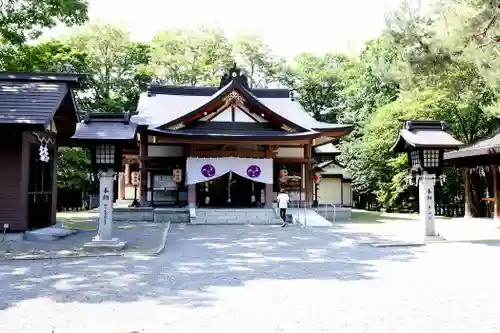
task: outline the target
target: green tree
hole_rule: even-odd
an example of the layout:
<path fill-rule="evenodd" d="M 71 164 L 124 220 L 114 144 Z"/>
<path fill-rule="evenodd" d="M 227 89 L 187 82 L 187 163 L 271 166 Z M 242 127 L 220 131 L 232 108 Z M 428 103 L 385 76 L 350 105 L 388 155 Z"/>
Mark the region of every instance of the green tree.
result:
<path fill-rule="evenodd" d="M 40 36 L 45 28 L 52 28 L 59 22 L 69 25 L 78 25 L 84 23 L 87 19 L 88 0 L 5 0 L 0 2 L 0 42 L 3 41 L 17 45 L 22 44 L 31 39 L 35 39 Z"/>
<path fill-rule="evenodd" d="M 154 76 L 156 82 L 164 84 L 183 85 L 219 85 L 220 76 L 233 64 L 232 47 L 222 30 L 218 29 L 212 29 L 201 26 L 195 29 L 172 29 L 160 32 L 152 39 L 152 52 L 150 65 L 149 67 Z"/>
<path fill-rule="evenodd" d="M 252 88 L 261 88 L 266 87 L 270 84 L 279 82 L 279 76 L 285 65 L 285 60 L 273 54 L 272 50 L 263 41 L 258 35 L 242 34 L 237 36 L 232 42 L 233 53 L 233 57 L 238 65 L 245 71 L 249 79 L 249 86 Z"/>
<path fill-rule="evenodd" d="M 339 54 L 327 54 L 323 56 L 317 56 L 306 53 L 300 53 L 294 60 L 288 69 L 288 75 L 284 80 L 289 87 L 296 90 L 299 94 L 299 98 L 306 111 L 319 120 L 325 120 L 336 121 L 340 105 L 340 94 L 344 87 L 345 83 L 342 78 L 343 71 L 343 67 L 348 60 L 346 56 Z"/>
<path fill-rule="evenodd" d="M 86 54 L 87 88 L 79 96 L 79 105 L 83 111 L 104 112 L 112 112 L 135 111 L 140 93 L 145 91 L 151 76 L 147 71 L 146 67 L 149 63 L 150 57 L 150 48 L 148 44 L 131 41 L 129 33 L 123 29 L 112 25 L 90 25 L 81 33 L 70 38 L 66 43 L 73 49 Z"/>
<path fill-rule="evenodd" d="M 70 69 L 82 73 L 87 72 L 87 56 L 86 52 L 75 49 L 61 41 L 55 40 L 51 40 L 43 43 L 31 45 L 25 45 L 15 48 L 8 49 L 10 52 L 0 53 L 0 69 L 8 71 L 22 71 L 33 72 L 37 71 L 44 72 L 62 72 Z"/>

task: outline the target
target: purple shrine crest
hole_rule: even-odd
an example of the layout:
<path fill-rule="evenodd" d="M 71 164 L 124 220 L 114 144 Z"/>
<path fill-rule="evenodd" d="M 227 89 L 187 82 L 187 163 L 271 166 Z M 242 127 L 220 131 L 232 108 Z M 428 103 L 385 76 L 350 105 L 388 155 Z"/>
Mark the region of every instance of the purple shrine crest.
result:
<path fill-rule="evenodd" d="M 247 169 L 246 171 L 247 175 L 251 178 L 257 178 L 260 176 L 261 172 L 261 170 L 259 166 L 257 165 L 250 165 Z"/>
<path fill-rule="evenodd" d="M 209 178 L 213 177 L 215 175 L 216 171 L 214 166 L 210 164 L 204 164 L 201 169 L 201 173 L 204 177 Z"/>

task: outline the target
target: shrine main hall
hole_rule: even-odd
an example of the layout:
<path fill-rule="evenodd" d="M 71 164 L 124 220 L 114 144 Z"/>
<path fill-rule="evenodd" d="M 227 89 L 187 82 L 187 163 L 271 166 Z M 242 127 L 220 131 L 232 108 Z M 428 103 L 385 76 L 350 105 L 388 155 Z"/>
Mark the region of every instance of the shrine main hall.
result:
<path fill-rule="evenodd" d="M 286 89 L 251 88 L 245 75 L 235 66 L 222 76 L 218 87 L 150 85 L 146 93 L 140 96 L 137 110 L 126 122 L 91 116 L 77 126 L 76 137 L 94 136 L 102 139 L 133 138 L 137 144 L 123 152 L 123 168 L 118 177 L 118 202 L 130 202 L 136 197 L 139 206 L 170 207 L 226 208 L 271 207 L 280 189 L 285 188 L 293 201 L 322 203 L 343 206 L 352 206 L 351 178 L 335 158 L 340 152 L 335 144 L 353 129 L 351 125 L 333 124 L 317 121 L 302 107 L 293 91 Z"/>

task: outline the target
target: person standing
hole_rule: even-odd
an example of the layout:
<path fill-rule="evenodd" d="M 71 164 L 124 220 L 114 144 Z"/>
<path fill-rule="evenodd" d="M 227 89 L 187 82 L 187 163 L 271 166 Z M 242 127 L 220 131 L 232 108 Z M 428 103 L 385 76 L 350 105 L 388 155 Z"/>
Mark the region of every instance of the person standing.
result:
<path fill-rule="evenodd" d="M 290 199 L 288 195 L 285 190 L 286 189 L 281 189 L 280 193 L 277 197 L 278 205 L 280 213 L 280 216 L 283 221 L 282 227 L 285 227 L 287 223 L 286 222 L 286 213 L 288 206 L 289 201 Z"/>

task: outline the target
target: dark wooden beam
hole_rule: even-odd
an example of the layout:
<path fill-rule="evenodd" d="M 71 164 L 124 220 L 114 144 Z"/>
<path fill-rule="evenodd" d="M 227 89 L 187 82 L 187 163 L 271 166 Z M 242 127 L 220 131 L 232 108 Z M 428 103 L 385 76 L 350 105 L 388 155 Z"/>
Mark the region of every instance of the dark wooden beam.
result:
<path fill-rule="evenodd" d="M 305 163 L 305 185 L 304 183 L 305 189 L 306 199 L 308 202 L 312 202 L 312 187 L 313 183 L 312 176 L 313 178 L 312 171 L 312 142 L 305 145 L 304 146 L 304 158 L 308 160 L 309 161 Z"/>
<path fill-rule="evenodd" d="M 292 164 L 305 164 L 309 162 L 312 163 L 313 161 L 312 159 L 300 158 L 274 158 L 274 160 L 276 163 L 280 163 L 287 164 L 287 163 Z"/>
<path fill-rule="evenodd" d="M 165 138 L 165 143 L 173 143 L 196 144 L 218 144 L 239 145 L 246 144 L 256 138 L 249 136 L 247 141 L 242 140 L 218 139 L 198 139 L 176 138 Z M 259 144 L 274 145 L 283 146 L 284 143 L 289 145 L 294 144 L 298 145 L 301 144 L 307 144 L 312 140 L 309 138 L 302 138 L 304 139 L 289 140 L 287 139 L 283 140 L 261 141 L 253 141 L 254 144 Z"/>
<path fill-rule="evenodd" d="M 254 151 L 246 150 L 236 151 L 238 150 L 232 151 L 228 151 L 223 150 L 219 151 L 192 151 L 190 157 L 238 157 L 261 158 L 267 158 L 265 157 L 272 158 L 276 153 L 271 154 L 265 151 Z"/>
<path fill-rule="evenodd" d="M 139 135 L 140 144 L 139 147 L 140 174 L 140 201 L 141 205 L 145 205 L 147 201 L 147 174 L 146 165 L 144 162 L 148 155 L 148 136 L 147 132 L 141 132 Z"/>

